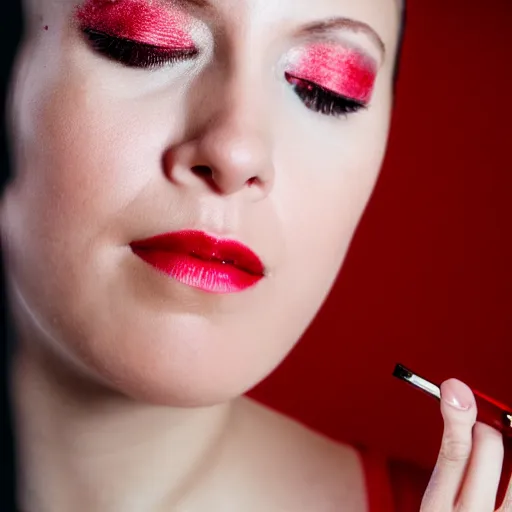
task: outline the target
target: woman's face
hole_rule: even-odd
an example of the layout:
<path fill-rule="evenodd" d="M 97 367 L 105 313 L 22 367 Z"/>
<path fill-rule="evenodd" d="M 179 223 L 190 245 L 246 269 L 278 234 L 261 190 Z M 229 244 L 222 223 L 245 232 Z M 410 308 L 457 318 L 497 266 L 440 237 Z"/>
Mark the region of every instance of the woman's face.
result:
<path fill-rule="evenodd" d="M 93 378 L 133 397 L 171 405 L 204 405 L 226 400 L 246 391 L 269 373 L 292 348 L 318 310 L 333 283 L 377 177 L 385 149 L 391 106 L 393 70 L 400 12 L 393 0 L 92 0 L 26 0 L 28 32 L 14 80 L 11 108 L 15 180 L 5 193 L 2 206 L 2 228 L 14 311 L 27 338 Z M 239 241 L 252 250 L 263 263 L 264 273 L 225 244 L 214 239 Z M 142 252 L 133 242 L 171 233 L 167 240 L 149 241 Z M 214 238 L 193 238 L 190 233 L 204 232 Z"/>

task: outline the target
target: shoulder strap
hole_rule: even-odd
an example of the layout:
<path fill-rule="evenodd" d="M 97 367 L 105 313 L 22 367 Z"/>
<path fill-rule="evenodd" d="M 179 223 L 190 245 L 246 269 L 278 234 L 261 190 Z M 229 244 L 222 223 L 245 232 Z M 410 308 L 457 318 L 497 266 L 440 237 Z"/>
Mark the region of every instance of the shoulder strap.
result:
<path fill-rule="evenodd" d="M 365 475 L 366 485 L 369 507 L 369 512 L 395 512 L 394 502 L 389 471 L 387 466 L 386 459 L 382 454 L 364 449 L 360 449 L 359 451 Z"/>
<path fill-rule="evenodd" d="M 388 463 L 390 477 L 396 508 L 396 512 L 416 512 L 420 510 L 421 502 L 429 481 L 431 472 L 424 469 L 411 463 L 394 459 L 390 459 Z"/>

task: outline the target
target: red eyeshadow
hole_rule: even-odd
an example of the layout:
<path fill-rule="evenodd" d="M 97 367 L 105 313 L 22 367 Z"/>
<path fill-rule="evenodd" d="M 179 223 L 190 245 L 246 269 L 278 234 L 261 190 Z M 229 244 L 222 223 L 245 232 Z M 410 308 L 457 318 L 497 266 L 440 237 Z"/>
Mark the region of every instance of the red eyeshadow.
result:
<path fill-rule="evenodd" d="M 369 57 L 354 49 L 345 48 L 334 44 L 315 44 L 304 49 L 298 58 L 291 66 L 290 74 L 297 78 L 312 82 L 316 85 L 329 90 L 335 93 L 366 104 L 370 101 L 376 77 L 376 63 Z"/>
<path fill-rule="evenodd" d="M 142 44 L 152 45 L 166 48 L 187 49 L 193 49 L 195 45 L 188 31 L 190 23 L 185 13 L 164 5 L 157 0 L 87 0 L 85 4 L 77 9 L 77 18 L 82 27 L 103 32 L 111 36 L 132 40 Z"/>

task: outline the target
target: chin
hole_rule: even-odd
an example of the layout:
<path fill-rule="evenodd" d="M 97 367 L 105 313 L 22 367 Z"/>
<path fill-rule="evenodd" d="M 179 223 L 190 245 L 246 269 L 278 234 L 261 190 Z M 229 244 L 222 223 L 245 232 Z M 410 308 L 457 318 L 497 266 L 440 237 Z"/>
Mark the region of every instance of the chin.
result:
<path fill-rule="evenodd" d="M 209 407 L 226 403 L 242 395 L 255 385 L 260 379 L 254 378 L 249 381 L 247 374 L 241 378 L 238 372 L 234 374 L 224 371 L 222 362 L 217 365 L 212 361 L 202 364 L 183 362 L 180 368 L 176 369 L 176 364 L 167 364 L 163 362 L 154 362 L 149 357 L 147 361 L 125 361 L 121 364 L 114 362 L 108 365 L 104 365 L 101 371 L 95 367 L 92 371 L 98 377 L 97 381 L 103 385 L 133 400 L 155 405 L 184 408 Z"/>
<path fill-rule="evenodd" d="M 157 294 L 136 293 L 114 274 L 110 279 L 61 279 L 62 288 L 51 288 L 45 296 L 42 289 L 23 288 L 24 303 L 20 316 L 31 325 L 26 339 L 32 339 L 46 352 L 57 355 L 56 359 L 65 373 L 78 377 L 79 381 L 142 402 L 174 407 L 206 407 L 224 403 L 243 395 L 271 373 L 283 360 L 299 339 L 314 311 L 311 305 L 316 303 L 309 293 L 307 303 L 298 296 L 290 308 L 293 314 L 267 315 L 269 304 L 284 304 L 287 296 L 283 291 L 270 296 L 266 293 L 250 295 L 243 301 L 232 302 L 238 306 L 222 307 L 225 303 L 213 298 L 200 308 L 190 306 L 190 295 L 169 296 L 165 301 Z"/>
<path fill-rule="evenodd" d="M 285 354 L 275 352 L 270 344 L 267 351 L 254 338 L 245 343 L 235 343 L 234 333 L 227 330 L 213 327 L 201 334 L 189 328 L 185 335 L 175 324 L 170 330 L 163 321 L 159 331 L 157 322 L 149 333 L 141 331 L 121 332 L 108 337 L 95 336 L 77 340 L 71 345 L 61 345 L 61 353 L 67 354 L 64 363 L 67 369 L 74 367 L 74 374 L 83 376 L 89 382 L 139 402 L 164 406 L 185 408 L 214 406 L 228 402 L 244 394 L 262 380 L 281 362 Z M 247 348 L 250 341 L 254 347 Z"/>

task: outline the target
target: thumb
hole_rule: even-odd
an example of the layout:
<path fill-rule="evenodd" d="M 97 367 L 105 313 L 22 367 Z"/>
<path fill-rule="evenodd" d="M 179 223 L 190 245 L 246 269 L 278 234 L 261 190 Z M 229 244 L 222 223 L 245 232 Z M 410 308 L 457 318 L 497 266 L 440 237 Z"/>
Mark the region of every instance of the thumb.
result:
<path fill-rule="evenodd" d="M 469 387 L 457 379 L 450 379 L 441 385 L 441 412 L 444 422 L 444 428 L 440 451 L 436 465 L 422 503 L 422 511 L 452 510 L 457 497 L 472 450 L 472 429 L 476 421 L 477 411 L 474 395 Z"/>

